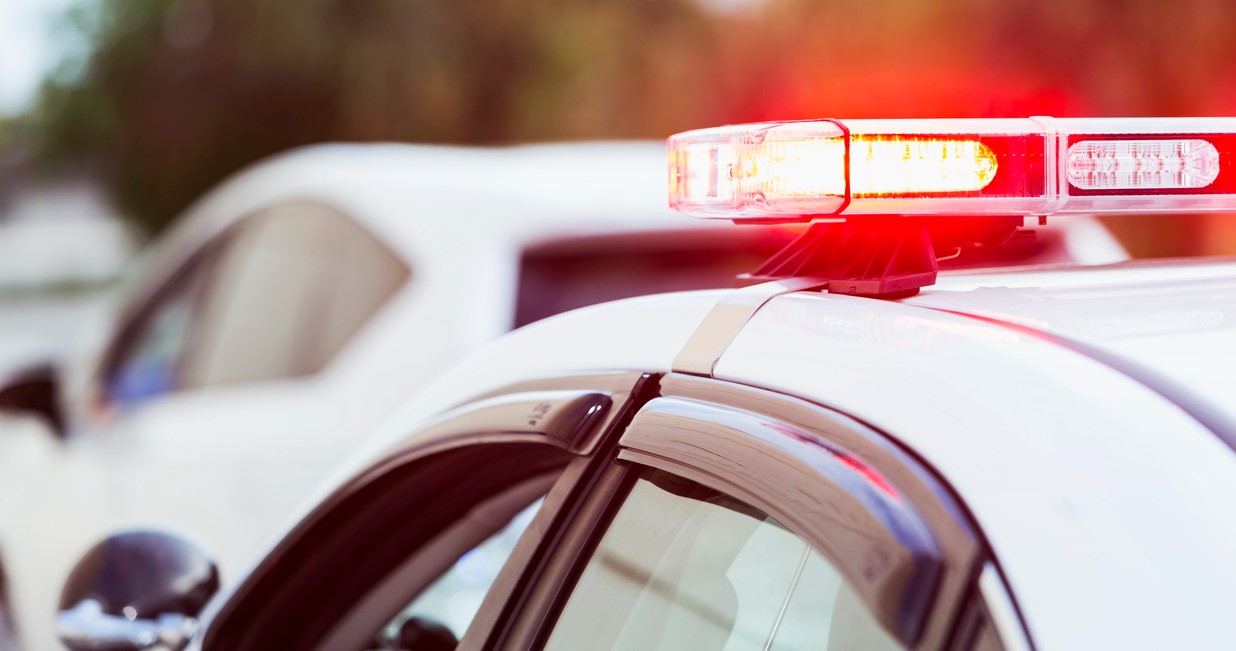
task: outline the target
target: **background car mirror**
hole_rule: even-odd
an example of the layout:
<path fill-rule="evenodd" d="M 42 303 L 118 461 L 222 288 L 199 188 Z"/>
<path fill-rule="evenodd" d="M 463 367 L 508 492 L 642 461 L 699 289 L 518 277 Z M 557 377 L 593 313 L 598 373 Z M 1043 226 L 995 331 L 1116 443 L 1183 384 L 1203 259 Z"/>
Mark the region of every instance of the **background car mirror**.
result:
<path fill-rule="evenodd" d="M 196 616 L 219 588 L 219 573 L 213 560 L 200 546 L 174 535 L 155 531 L 130 531 L 111 536 L 88 551 L 73 570 L 62 592 L 58 622 L 60 639 L 71 651 L 86 651 L 159 648 L 180 649 L 196 631 Z"/>
<path fill-rule="evenodd" d="M 56 365 L 51 363 L 40 363 L 18 371 L 0 381 L 0 411 L 24 414 L 41 418 L 58 438 L 63 438 L 66 434 L 64 414 L 60 402 L 60 382 Z"/>

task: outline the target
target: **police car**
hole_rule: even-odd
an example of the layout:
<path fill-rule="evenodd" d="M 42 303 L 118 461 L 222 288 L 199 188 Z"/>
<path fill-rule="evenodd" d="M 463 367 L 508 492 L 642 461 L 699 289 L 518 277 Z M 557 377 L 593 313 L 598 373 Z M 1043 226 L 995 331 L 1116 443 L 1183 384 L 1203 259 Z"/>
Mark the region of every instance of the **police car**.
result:
<path fill-rule="evenodd" d="M 1146 120 L 1032 120 L 819 121 L 738 126 L 682 134 L 669 139 L 671 205 L 688 214 L 751 222 L 811 221 L 801 238 L 747 275 L 742 289 L 677 293 L 619 301 L 559 315 L 509 334 L 478 351 L 387 423 L 295 525 L 248 570 L 223 586 L 209 554 L 175 534 L 133 530 L 108 538 L 84 557 L 61 594 L 60 633 L 70 648 L 313 649 L 1236 649 L 1236 517 L 1236 352 L 1233 314 L 1236 262 L 1210 260 L 938 272 L 938 259 L 1012 246 L 1043 219 L 1068 220 L 1071 213 L 1188 212 L 1236 209 L 1236 119 Z"/>

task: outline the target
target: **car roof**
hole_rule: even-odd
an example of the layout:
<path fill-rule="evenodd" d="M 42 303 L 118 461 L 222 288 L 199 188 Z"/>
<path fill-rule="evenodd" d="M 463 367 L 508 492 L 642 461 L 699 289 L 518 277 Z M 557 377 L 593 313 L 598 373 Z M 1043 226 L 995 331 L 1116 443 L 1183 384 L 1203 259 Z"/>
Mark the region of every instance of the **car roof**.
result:
<path fill-rule="evenodd" d="M 816 292 L 791 293 L 769 300 L 743 328 L 714 366 L 715 378 L 779 391 L 838 409 L 888 433 L 942 473 L 972 511 L 991 543 L 1038 642 L 1048 647 L 1083 648 L 1191 641 L 1208 648 L 1235 635 L 1221 625 L 1236 577 L 1236 561 L 1228 549 L 1236 533 L 1230 505 L 1236 502 L 1236 453 L 1153 383 L 1111 363 L 1123 360 L 1172 379 L 1225 418 L 1236 416 L 1236 405 L 1222 397 L 1236 360 L 1233 321 L 1226 317 L 1224 295 L 1236 285 L 1236 265 L 1229 261 L 1193 263 L 1128 263 L 1104 268 L 1055 268 L 945 274 L 936 287 L 911 300 L 885 301 Z M 725 291 L 708 291 L 629 299 L 559 315 L 501 338 L 471 357 L 414 401 L 371 441 L 365 456 L 405 439 L 416 424 L 470 397 L 530 378 L 613 369 L 664 372 Z M 1174 622 L 1160 632 L 1126 626 L 1130 620 Z M 1075 340 L 1098 348 L 1107 358 L 1068 344 Z M 1088 626 L 1069 625 L 1078 612 L 1088 612 Z"/>
<path fill-rule="evenodd" d="M 1236 300 L 1236 259 L 1143 261 L 1086 268 L 1045 269 L 1029 275 L 1011 270 L 942 276 L 940 283 L 905 303 L 966 314 L 1010 324 L 1063 339 L 1076 348 L 1083 349 L 1172 395 L 1178 402 L 1197 399 L 1198 416 L 1231 435 L 1230 443 L 1236 446 L 1236 406 L 1231 389 L 1236 379 Z"/>
<path fill-rule="evenodd" d="M 1235 351 L 1232 325 L 1209 318 L 1210 330 L 1195 328 L 1189 320 L 1169 326 L 1179 313 L 1175 294 L 1202 310 L 1224 302 L 1213 286 L 1233 276 L 1231 266 L 1128 264 L 1109 269 L 1046 270 L 950 277 L 921 298 L 887 303 L 844 296 L 794 294 L 773 299 L 747 324 L 716 365 L 715 377 L 781 391 L 837 407 L 893 436 L 942 473 L 970 508 L 999 559 L 1033 635 L 1044 648 L 1232 647 L 1236 632 L 1219 624 L 1236 580 L 1236 561 L 1229 551 L 1236 532 L 1230 506 L 1236 502 L 1236 455 L 1228 444 L 1190 413 L 1197 404 L 1230 419 L 1232 402 L 1213 400 L 1232 380 L 1202 387 L 1215 379 L 1204 367 L 1231 368 Z M 1165 394 L 1159 381 L 1140 372 L 1178 378 L 1183 395 Z M 1091 319 L 1070 319 L 1066 302 L 1088 305 Z M 1166 626 L 1130 627 L 1129 622 L 1172 622 Z M 1093 320 L 1107 324 L 1108 337 L 1098 337 Z M 1134 339 L 1115 336 L 1121 328 L 1142 334 Z M 1081 612 L 1088 613 L 1085 627 L 1072 621 Z M 1143 352 L 1143 348 L 1160 348 L 1168 354 Z M 1157 330 L 1143 325 L 1162 318 Z"/>

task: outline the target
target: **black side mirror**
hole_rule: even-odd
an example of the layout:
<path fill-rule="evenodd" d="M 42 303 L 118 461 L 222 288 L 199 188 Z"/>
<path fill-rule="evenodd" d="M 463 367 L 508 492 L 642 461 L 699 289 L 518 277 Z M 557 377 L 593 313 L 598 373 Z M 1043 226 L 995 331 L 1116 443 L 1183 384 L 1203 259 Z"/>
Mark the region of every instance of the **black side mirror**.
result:
<path fill-rule="evenodd" d="M 132 651 L 154 648 L 176 650 L 188 643 L 197 628 L 196 616 L 219 588 L 219 575 L 216 564 L 199 546 L 173 535 L 154 531 L 131 531 L 111 536 L 88 551 L 73 570 L 62 592 L 58 622 L 60 640 L 72 651 Z"/>
<path fill-rule="evenodd" d="M 57 437 L 65 437 L 65 421 L 60 401 L 60 385 L 56 368 L 52 363 L 42 363 L 19 371 L 0 381 L 0 410 L 4 410 L 32 415 L 43 419 Z"/>

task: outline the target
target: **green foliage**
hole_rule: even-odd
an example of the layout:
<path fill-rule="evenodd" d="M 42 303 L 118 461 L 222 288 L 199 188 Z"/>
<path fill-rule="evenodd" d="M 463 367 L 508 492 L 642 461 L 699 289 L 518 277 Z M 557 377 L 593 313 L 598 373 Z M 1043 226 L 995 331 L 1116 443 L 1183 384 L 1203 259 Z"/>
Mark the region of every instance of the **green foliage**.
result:
<path fill-rule="evenodd" d="M 88 46 L 81 62 L 72 60 L 46 83 L 31 123 L 38 155 L 48 166 L 87 159 L 97 166 L 125 210 L 155 233 L 192 199 L 243 165 L 283 149 L 326 140 L 371 141 L 384 140 L 483 144 L 552 139 L 663 136 L 677 130 L 732 121 L 822 117 L 1224 114 L 1236 109 L 1236 4 L 1220 0 L 1181 0 L 1165 3 L 1106 0 L 889 0 L 878 2 L 767 0 L 726 13 L 707 9 L 727 0 L 299 0 L 82 0 L 69 19 Z"/>
<path fill-rule="evenodd" d="M 87 158 L 100 170 L 125 211 L 154 233 L 197 195 L 243 165 L 283 149 L 325 140 L 496 143 L 553 138 L 653 135 L 684 125 L 657 107 L 661 100 L 671 105 L 688 68 L 662 66 L 659 61 L 691 59 L 690 42 L 676 41 L 675 34 L 701 32 L 704 16 L 689 0 L 567 2 L 563 0 L 424 2 L 397 0 L 307 0 L 296 4 L 275 0 L 103 0 L 92 12 L 80 7 L 73 18 L 91 51 L 78 75 L 51 79 L 44 87 L 34 122 L 40 159 L 50 165 Z"/>

